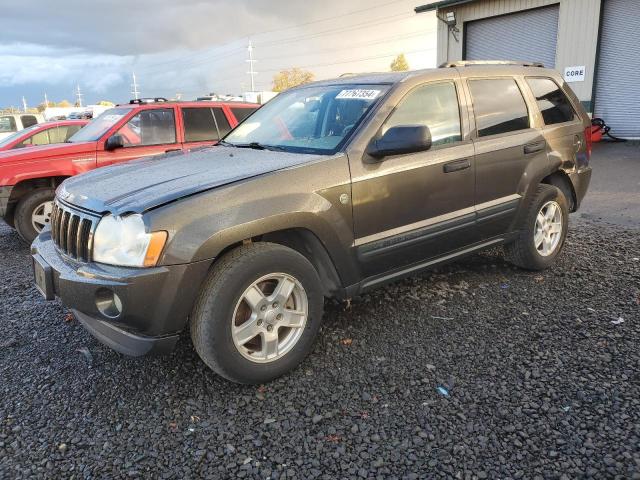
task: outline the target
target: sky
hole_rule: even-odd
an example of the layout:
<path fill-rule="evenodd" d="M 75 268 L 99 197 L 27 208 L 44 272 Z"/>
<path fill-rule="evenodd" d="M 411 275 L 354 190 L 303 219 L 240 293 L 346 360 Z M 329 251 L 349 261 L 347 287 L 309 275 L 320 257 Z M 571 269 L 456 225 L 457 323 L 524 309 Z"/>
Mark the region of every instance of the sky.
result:
<path fill-rule="evenodd" d="M 434 67 L 436 60 L 436 19 L 433 13 L 414 14 L 421 0 L 326 0 L 322 1 L 278 0 L 182 0 L 173 2 L 156 0 L 32 0 L 8 3 L 2 7 L 3 27 L 0 31 L 0 106 L 22 106 L 22 96 L 30 107 L 43 102 L 45 93 L 50 101 L 75 100 L 74 91 L 79 84 L 84 105 L 103 100 L 124 102 L 131 98 L 132 72 L 136 74 L 141 96 L 170 98 L 180 94 L 184 100 L 212 92 L 236 94 L 250 90 L 248 47 L 250 40 L 253 47 L 256 90 L 271 90 L 273 76 L 280 70 L 298 67 L 312 71 L 317 79 L 336 77 L 340 74 L 389 70 L 389 65 L 397 54 L 404 53 L 412 69 Z"/>

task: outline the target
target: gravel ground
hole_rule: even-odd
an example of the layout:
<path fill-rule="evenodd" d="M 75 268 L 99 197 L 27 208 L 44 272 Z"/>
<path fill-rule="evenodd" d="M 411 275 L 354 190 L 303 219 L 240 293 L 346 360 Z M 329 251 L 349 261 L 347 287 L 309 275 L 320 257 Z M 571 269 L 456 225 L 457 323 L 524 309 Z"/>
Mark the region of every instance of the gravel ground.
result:
<path fill-rule="evenodd" d="M 28 249 L 8 227 L 0 225 L 0 327 L 0 478 L 195 478 L 479 478 L 640 478 L 640 231 L 586 222 L 576 218 L 558 267 L 541 274 L 520 271 L 504 263 L 498 252 L 485 253 L 355 299 L 351 304 L 328 304 L 325 323 L 313 353 L 296 372 L 261 388 L 230 384 L 206 369 L 184 335 L 175 353 L 164 357 L 128 359 L 100 345 L 56 303 L 41 301 L 32 285 Z"/>

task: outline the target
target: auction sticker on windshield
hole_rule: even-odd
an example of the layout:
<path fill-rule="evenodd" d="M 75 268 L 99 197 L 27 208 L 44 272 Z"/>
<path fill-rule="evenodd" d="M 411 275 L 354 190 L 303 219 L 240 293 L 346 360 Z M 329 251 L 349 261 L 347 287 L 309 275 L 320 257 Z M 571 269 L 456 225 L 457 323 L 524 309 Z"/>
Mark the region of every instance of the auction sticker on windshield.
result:
<path fill-rule="evenodd" d="M 343 90 L 334 98 L 339 99 L 351 99 L 368 100 L 372 100 L 376 98 L 380 94 L 380 90 L 366 89 L 349 89 L 347 90 Z"/>

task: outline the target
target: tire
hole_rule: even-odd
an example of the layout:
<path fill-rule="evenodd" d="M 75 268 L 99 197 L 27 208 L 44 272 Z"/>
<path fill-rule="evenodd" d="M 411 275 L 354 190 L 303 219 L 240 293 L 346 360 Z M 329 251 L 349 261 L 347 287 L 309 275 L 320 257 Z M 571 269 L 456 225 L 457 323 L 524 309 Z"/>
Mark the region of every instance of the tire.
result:
<path fill-rule="evenodd" d="M 214 264 L 203 285 L 191 315 L 190 324 L 192 342 L 198 354 L 205 364 L 218 374 L 231 381 L 244 384 L 258 384 L 270 381 L 290 371 L 299 365 L 311 350 L 322 320 L 324 299 L 320 279 L 312 264 L 302 255 L 291 249 L 277 244 L 257 242 L 239 247 L 226 254 Z M 276 303 L 273 289 L 281 286 L 292 287 L 291 293 L 282 305 Z M 302 328 L 291 328 L 282 325 L 288 321 L 302 323 L 302 315 L 294 315 L 294 310 L 304 311 L 306 306 L 307 315 Z M 273 353 L 274 332 L 277 332 L 278 356 L 269 358 Z M 251 309 L 248 296 L 256 306 Z M 241 345 L 244 336 L 251 339 Z M 258 294 L 253 285 L 258 285 Z M 259 335 L 251 337 L 257 331 Z"/>
<path fill-rule="evenodd" d="M 42 228 L 37 229 L 33 221 L 34 214 L 44 207 L 47 202 L 53 202 L 55 195 L 55 190 L 52 188 L 42 188 L 31 191 L 23 196 L 20 200 L 16 208 L 14 222 L 16 230 L 22 239 L 29 243 L 33 242 L 42 229 Z M 43 227 L 49 223 L 51 209 L 49 208 L 47 217 L 46 211 L 40 211 L 39 219 L 43 222 L 40 223 Z"/>
<path fill-rule="evenodd" d="M 568 229 L 568 202 L 561 190 L 554 186 L 546 184 L 539 184 L 534 193 L 519 228 L 518 238 L 504 247 L 507 260 L 515 265 L 524 269 L 536 271 L 551 267 L 563 248 Z M 544 225 L 549 225 L 549 230 L 539 228 L 540 223 L 537 216 L 543 211 L 548 214 L 557 207 L 557 218 L 561 219 L 560 231 L 557 238 L 553 232 L 557 232 L 557 222 L 550 222 Z"/>

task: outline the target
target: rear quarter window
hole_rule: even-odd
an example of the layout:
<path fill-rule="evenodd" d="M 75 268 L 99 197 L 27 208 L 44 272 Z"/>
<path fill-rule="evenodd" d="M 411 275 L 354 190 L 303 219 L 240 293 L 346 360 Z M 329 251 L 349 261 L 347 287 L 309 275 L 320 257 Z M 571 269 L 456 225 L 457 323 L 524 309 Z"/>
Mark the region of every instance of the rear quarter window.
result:
<path fill-rule="evenodd" d="M 527 78 L 526 80 L 534 95 L 539 109 L 542 115 L 545 125 L 551 125 L 573 121 L 577 116 L 576 112 L 565 94 L 554 81 L 548 78 Z"/>
<path fill-rule="evenodd" d="M 514 78 L 502 78 L 500 79 L 477 79 L 469 80 L 469 87 L 471 92 L 476 123 L 479 137 L 506 133 L 528 129 L 530 125 L 528 110 L 524 98 Z"/>
<path fill-rule="evenodd" d="M 38 122 L 36 117 L 32 115 L 22 115 L 21 117 L 21 121 L 23 128 L 27 128 L 31 126 L 36 125 Z"/>

